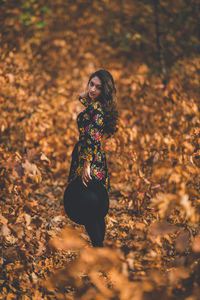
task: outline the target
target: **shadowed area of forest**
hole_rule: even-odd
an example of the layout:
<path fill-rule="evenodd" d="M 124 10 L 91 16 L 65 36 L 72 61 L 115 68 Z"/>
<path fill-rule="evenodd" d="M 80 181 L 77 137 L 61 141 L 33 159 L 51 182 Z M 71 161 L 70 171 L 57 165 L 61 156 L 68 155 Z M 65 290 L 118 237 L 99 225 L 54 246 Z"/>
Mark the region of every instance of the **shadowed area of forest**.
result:
<path fill-rule="evenodd" d="M 198 300 L 200 292 L 200 241 L 199 224 L 200 202 L 200 104 L 199 100 L 200 88 L 200 48 L 199 29 L 200 5 L 198 0 L 144 0 L 109 0 L 97 1 L 31 0 L 11 1 L 1 0 L 0 5 L 0 127 L 0 238 L 0 295 L 2 299 L 72 299 L 87 300 L 92 299 L 134 300 L 177 299 Z M 111 72 L 116 83 L 119 112 L 118 132 L 104 143 L 111 183 L 109 212 L 106 218 L 105 248 L 92 248 L 84 227 L 71 222 L 64 212 L 63 195 L 67 182 L 73 148 L 78 138 L 77 115 L 83 108 L 78 99 L 78 94 L 86 89 L 87 82 L 90 74 L 102 68 Z"/>

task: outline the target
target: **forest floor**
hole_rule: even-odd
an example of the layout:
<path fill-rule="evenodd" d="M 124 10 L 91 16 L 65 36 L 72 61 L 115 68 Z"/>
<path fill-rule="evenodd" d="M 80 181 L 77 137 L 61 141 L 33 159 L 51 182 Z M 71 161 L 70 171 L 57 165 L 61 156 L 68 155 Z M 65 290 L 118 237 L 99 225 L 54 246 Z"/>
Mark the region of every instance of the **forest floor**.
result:
<path fill-rule="evenodd" d="M 101 25 L 94 28 L 95 20 L 90 7 L 85 12 L 82 4 L 83 16 L 73 4 L 62 9 L 51 3 L 54 17 L 49 16 L 49 25 L 37 29 L 23 24 L 23 18 L 17 18 L 20 12 L 18 7 L 9 7 L 6 17 L 0 50 L 1 57 L 0 68 L 0 131 L 1 135 L 0 158 L 1 191 L 0 202 L 0 245 L 0 299 L 57 299 L 102 300 L 107 299 L 118 300 L 154 300 L 160 298 L 170 300 L 178 299 L 197 300 L 200 293 L 199 270 L 200 236 L 199 238 L 200 184 L 199 169 L 200 165 L 199 82 L 200 59 L 198 56 L 179 60 L 171 71 L 168 85 L 164 85 L 158 74 L 151 70 L 149 65 L 142 62 L 142 53 L 137 52 L 132 60 L 131 49 L 119 48 L 109 45 L 108 41 L 104 40 Z M 110 71 L 116 82 L 120 118 L 118 133 L 104 144 L 111 178 L 110 206 L 106 221 L 106 234 L 103 249 L 93 249 L 84 227 L 69 220 L 64 211 L 63 202 L 63 195 L 67 182 L 72 150 L 78 138 L 76 115 L 83 109 L 76 96 L 85 89 L 89 75 L 101 67 Z"/>

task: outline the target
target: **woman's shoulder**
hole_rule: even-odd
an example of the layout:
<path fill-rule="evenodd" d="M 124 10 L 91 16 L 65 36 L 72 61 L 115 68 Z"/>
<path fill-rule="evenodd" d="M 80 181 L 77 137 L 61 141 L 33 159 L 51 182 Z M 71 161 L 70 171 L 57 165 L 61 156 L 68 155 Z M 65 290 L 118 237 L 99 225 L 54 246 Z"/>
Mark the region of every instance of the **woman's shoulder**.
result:
<path fill-rule="evenodd" d="M 79 96 L 78 99 L 85 107 L 88 107 L 91 103 L 90 99 L 86 97 Z"/>
<path fill-rule="evenodd" d="M 96 101 L 92 102 L 91 99 L 90 99 L 87 97 L 83 97 L 79 96 L 79 98 L 78 98 L 81 103 L 90 110 L 92 111 L 94 110 L 98 110 L 99 112 L 103 112 L 103 110 L 102 105 L 100 101 Z"/>

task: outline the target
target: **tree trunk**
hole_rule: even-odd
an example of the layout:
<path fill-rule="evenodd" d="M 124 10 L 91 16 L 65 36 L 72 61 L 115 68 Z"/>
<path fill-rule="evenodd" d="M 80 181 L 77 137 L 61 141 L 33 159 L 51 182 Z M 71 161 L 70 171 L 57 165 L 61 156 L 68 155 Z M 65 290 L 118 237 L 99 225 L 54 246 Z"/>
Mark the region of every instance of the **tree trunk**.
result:
<path fill-rule="evenodd" d="M 166 85 L 168 78 L 167 72 L 165 64 L 164 53 L 164 48 L 161 39 L 161 35 L 159 17 L 159 8 L 160 4 L 159 0 L 153 0 L 154 2 L 154 10 L 155 22 L 156 40 L 158 52 L 158 57 L 160 68 L 160 73 L 164 84 Z"/>

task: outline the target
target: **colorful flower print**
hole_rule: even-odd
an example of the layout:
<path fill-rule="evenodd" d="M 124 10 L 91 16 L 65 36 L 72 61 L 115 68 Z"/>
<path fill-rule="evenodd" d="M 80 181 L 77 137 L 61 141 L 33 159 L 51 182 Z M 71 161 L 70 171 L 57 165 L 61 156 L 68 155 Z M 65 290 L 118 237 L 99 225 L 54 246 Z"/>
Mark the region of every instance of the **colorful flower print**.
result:
<path fill-rule="evenodd" d="M 92 103 L 89 99 L 85 98 L 79 97 L 79 101 L 86 107 L 77 117 L 77 121 L 79 132 L 79 139 L 74 148 L 72 153 L 72 157 L 70 169 L 68 179 L 68 184 L 78 176 L 81 176 L 84 163 L 85 159 L 90 162 L 91 177 L 101 181 L 107 190 L 108 192 L 111 189 L 110 182 L 106 160 L 106 156 L 101 145 L 101 141 L 104 133 L 104 118 L 103 109 L 101 103 L 97 101 Z"/>

